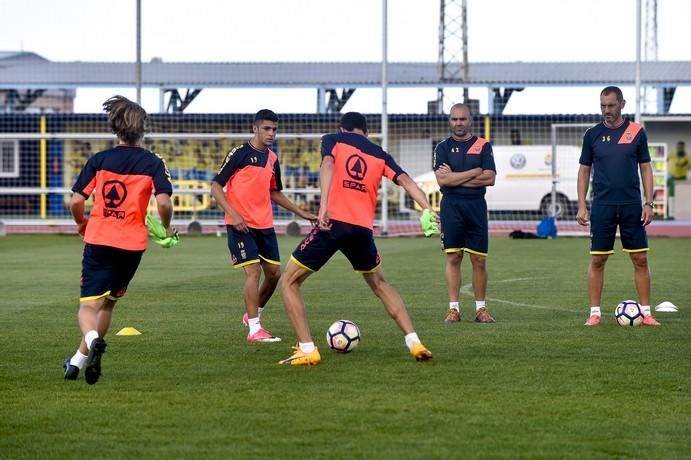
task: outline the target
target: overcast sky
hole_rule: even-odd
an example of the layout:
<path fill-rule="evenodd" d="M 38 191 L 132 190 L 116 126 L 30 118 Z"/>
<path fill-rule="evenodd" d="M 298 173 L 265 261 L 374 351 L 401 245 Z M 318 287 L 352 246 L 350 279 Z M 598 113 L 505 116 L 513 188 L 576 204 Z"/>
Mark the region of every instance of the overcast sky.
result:
<path fill-rule="evenodd" d="M 378 0 L 141 0 L 143 21 L 142 42 L 142 61 L 158 57 L 167 62 L 281 61 L 377 61 L 381 59 L 382 2 Z M 468 0 L 469 62 L 552 61 L 635 61 L 635 0 Z M 32 51 L 54 61 L 135 61 L 135 0 L 0 0 L 0 51 Z M 389 61 L 438 61 L 439 0 L 389 0 Z M 186 111 L 191 112 L 252 112 L 265 105 L 281 112 L 314 112 L 316 105 L 316 90 L 204 90 Z M 531 89 L 514 95 L 505 113 L 597 113 L 599 88 L 562 89 Z M 691 0 L 658 0 L 658 60 L 691 60 Z M 436 90 L 390 90 L 388 111 L 425 113 L 428 101 L 436 97 Z M 101 102 L 116 91 L 134 98 L 134 89 L 78 89 L 76 105 L 77 112 L 99 112 Z M 381 99 L 379 90 L 357 90 L 345 109 L 378 113 Z M 672 113 L 691 113 L 691 88 L 680 88 L 671 109 Z M 145 89 L 142 102 L 148 111 L 158 111 L 158 91 Z M 486 108 L 487 90 L 477 89 L 470 92 Z M 635 98 L 631 88 L 625 90 L 632 111 Z M 449 94 L 449 103 L 461 95 Z"/>

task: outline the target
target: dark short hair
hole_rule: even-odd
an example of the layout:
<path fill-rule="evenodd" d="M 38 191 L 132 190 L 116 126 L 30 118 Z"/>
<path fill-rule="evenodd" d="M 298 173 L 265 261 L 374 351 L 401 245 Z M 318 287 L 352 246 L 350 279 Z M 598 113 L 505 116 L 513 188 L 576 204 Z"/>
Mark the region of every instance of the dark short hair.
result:
<path fill-rule="evenodd" d="M 278 123 L 278 117 L 276 113 L 268 109 L 261 109 L 255 114 L 254 121 L 255 124 L 261 121 L 269 121 Z"/>
<path fill-rule="evenodd" d="M 624 101 L 623 93 L 622 92 L 620 88 L 616 86 L 608 86 L 603 89 L 600 94 L 601 96 L 605 96 L 613 93 L 615 94 L 618 101 L 620 102 Z"/>
<path fill-rule="evenodd" d="M 355 129 L 359 129 L 366 133 L 368 131 L 366 118 L 362 114 L 358 112 L 348 112 L 341 117 L 340 127 L 346 131 L 352 131 Z"/>

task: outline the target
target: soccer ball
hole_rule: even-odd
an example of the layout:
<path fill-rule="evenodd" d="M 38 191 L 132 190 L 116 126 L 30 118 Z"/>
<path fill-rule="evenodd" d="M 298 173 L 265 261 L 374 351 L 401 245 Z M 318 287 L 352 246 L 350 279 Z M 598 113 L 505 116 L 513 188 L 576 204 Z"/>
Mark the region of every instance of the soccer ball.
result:
<path fill-rule="evenodd" d="M 642 324 L 643 318 L 643 314 L 639 304 L 635 301 L 631 300 L 625 300 L 618 304 L 614 312 L 614 318 L 618 325 L 624 327 L 634 327 Z"/>
<path fill-rule="evenodd" d="M 357 347 L 360 341 L 360 332 L 358 327 L 353 322 L 346 320 L 340 320 L 333 323 L 328 329 L 326 333 L 327 342 L 330 348 L 337 352 L 348 353 Z"/>

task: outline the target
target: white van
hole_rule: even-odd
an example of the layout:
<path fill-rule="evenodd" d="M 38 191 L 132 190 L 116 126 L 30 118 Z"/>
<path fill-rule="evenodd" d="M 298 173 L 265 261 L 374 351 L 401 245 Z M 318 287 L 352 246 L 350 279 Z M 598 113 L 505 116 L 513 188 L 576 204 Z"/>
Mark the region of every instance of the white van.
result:
<path fill-rule="evenodd" d="M 546 215 L 550 213 L 552 196 L 552 145 L 527 145 L 525 146 L 493 146 L 494 158 L 497 171 L 495 185 L 487 188 L 486 198 L 489 211 L 531 211 Z M 560 144 L 557 148 L 556 193 L 556 207 L 555 212 L 556 216 L 575 215 L 577 208 L 577 176 L 579 167 L 580 147 Z M 441 197 L 434 173 L 431 171 L 413 178 L 426 194 L 433 207 L 438 210 Z"/>

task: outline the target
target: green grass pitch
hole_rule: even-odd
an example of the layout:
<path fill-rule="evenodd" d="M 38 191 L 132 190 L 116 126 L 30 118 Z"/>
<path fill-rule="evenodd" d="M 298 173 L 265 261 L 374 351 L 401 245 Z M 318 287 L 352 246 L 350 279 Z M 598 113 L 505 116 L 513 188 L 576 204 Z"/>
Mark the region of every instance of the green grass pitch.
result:
<path fill-rule="evenodd" d="M 587 313 L 586 271 L 589 258 L 587 238 L 561 238 L 549 241 L 492 239 L 489 260 L 488 307 L 497 319 L 496 325 L 471 322 L 470 261 L 463 261 L 462 324 L 443 324 L 447 305 L 443 258 L 437 240 L 417 238 L 377 239 L 385 275 L 403 296 L 422 340 L 434 353 L 434 361 L 419 364 L 409 356 L 402 335 L 360 278 L 340 254 L 305 283 L 303 291 L 315 341 L 322 354 L 322 365 L 314 368 L 286 368 L 275 363 L 290 354 L 295 338 L 277 292 L 269 304 L 264 325 L 285 340 L 278 344 L 249 345 L 241 323 L 243 274 L 229 267 L 225 237 L 186 237 L 173 251 L 151 245 L 125 298 L 116 306 L 101 380 L 94 386 L 62 379 L 62 360 L 73 353 L 80 337 L 76 319 L 82 242 L 75 236 L 39 235 L 0 237 L 0 458 L 114 458 L 123 459 L 220 458 L 340 459 L 557 458 L 691 458 L 691 262 L 691 239 L 652 239 L 653 304 L 669 300 L 680 306 L 679 314 L 658 314 L 662 328 L 618 328 L 610 317 L 618 301 L 636 297 L 629 258 L 618 250 L 608 263 L 603 302 L 605 322 L 594 330 L 583 326 Z M 344 356 L 326 349 L 324 333 L 337 318 L 356 321 L 364 338 L 358 350 Z M 282 236 L 280 242 L 284 263 L 299 240 Z M 118 337 L 114 333 L 128 325 L 143 332 L 139 337 Z"/>

